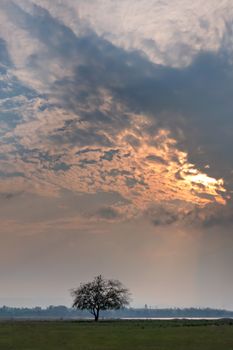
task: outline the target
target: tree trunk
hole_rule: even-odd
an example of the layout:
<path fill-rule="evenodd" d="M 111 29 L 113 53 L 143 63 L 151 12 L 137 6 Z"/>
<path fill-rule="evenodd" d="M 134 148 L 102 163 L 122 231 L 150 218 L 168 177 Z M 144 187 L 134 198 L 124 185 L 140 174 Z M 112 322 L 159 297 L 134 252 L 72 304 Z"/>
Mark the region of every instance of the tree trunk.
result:
<path fill-rule="evenodd" d="M 99 318 L 99 309 L 97 309 L 95 315 L 95 322 L 98 322 Z"/>

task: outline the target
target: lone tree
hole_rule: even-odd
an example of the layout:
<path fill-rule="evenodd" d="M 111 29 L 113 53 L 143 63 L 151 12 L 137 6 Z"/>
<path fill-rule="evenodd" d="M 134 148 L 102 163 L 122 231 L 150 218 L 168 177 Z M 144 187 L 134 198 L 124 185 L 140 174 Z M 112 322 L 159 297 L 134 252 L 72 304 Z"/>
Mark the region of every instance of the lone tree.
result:
<path fill-rule="evenodd" d="M 130 301 L 130 295 L 128 289 L 123 286 L 121 282 L 117 280 L 105 279 L 100 275 L 95 277 L 93 281 L 87 283 L 81 284 L 79 288 L 72 290 L 71 294 L 74 298 L 73 307 L 82 310 L 88 310 L 94 317 L 95 321 L 99 321 L 99 314 L 101 310 L 116 310 L 124 307 L 128 305 Z"/>

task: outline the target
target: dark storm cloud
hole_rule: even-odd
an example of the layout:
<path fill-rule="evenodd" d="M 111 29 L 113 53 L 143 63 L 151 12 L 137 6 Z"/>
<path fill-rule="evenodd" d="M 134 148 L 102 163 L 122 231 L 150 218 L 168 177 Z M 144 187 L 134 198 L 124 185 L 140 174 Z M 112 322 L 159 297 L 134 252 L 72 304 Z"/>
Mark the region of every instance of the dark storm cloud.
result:
<path fill-rule="evenodd" d="M 146 210 L 145 214 L 146 216 L 154 226 L 163 226 L 174 225 L 178 224 L 187 227 L 194 227 L 204 229 L 217 227 L 218 228 L 225 227 L 227 228 L 232 227 L 233 221 L 233 207 L 232 202 L 228 202 L 226 206 L 220 206 L 214 202 L 203 207 L 195 206 L 185 211 L 179 211 L 179 206 L 174 204 L 173 205 L 164 203 L 155 205 Z"/>
<path fill-rule="evenodd" d="M 117 85 L 122 85 L 122 77 L 127 77 L 131 65 L 135 65 L 139 66 L 141 61 L 143 61 L 139 55 L 131 55 L 107 42 L 99 37 L 93 32 L 89 32 L 84 36 L 78 37 L 67 27 L 51 16 L 48 11 L 43 9 L 38 6 L 34 6 L 34 11 L 32 15 L 24 11 L 12 1 L 4 2 L 5 9 L 12 21 L 25 30 L 29 31 L 31 36 L 41 41 L 46 47 L 45 51 L 30 57 L 28 61 L 28 68 L 30 69 L 42 71 L 47 69 L 46 61 L 56 59 L 57 60 L 73 71 L 73 77 L 58 80 L 50 87 L 57 99 L 57 103 L 81 116 L 81 120 L 91 122 L 95 125 L 89 130 L 81 130 L 76 126 L 74 120 L 72 125 L 66 125 L 51 137 L 56 142 L 67 142 L 67 138 L 72 143 L 85 144 L 84 140 L 89 140 L 90 144 L 94 143 L 96 138 L 97 143 L 110 147 L 110 143 L 106 136 L 98 135 L 98 131 L 104 128 L 111 133 L 115 133 L 119 130 L 129 126 L 128 115 L 118 111 L 116 106 L 112 105 L 110 114 L 103 111 L 100 108 L 104 101 L 100 89 L 106 89 L 112 94 Z M 131 76 L 136 71 L 134 67 Z"/>
<path fill-rule="evenodd" d="M 233 104 L 232 96 L 233 86 L 233 72 L 232 65 L 223 49 L 220 53 L 208 53 L 204 52 L 199 54 L 190 66 L 182 69 L 175 69 L 167 67 L 150 67 L 150 77 L 144 74 L 140 75 L 138 67 L 131 76 L 127 75 L 127 78 L 122 77 L 122 86 L 115 89 L 113 91 L 133 109 L 148 114 L 158 122 L 157 126 L 169 128 L 179 141 L 181 147 L 188 151 L 191 162 L 196 163 L 200 168 L 204 169 L 205 165 L 210 165 L 210 169 L 209 173 L 216 177 L 224 177 L 229 179 L 230 173 L 232 169 L 233 157 L 231 150 L 232 146 L 233 126 L 233 120 L 232 116 Z M 183 130 L 181 139 L 179 130 Z"/>
<path fill-rule="evenodd" d="M 130 111 L 144 113 L 156 119 L 156 127 L 166 127 L 173 131 L 180 142 L 180 146 L 189 152 L 190 159 L 203 168 L 206 164 L 210 164 L 210 174 L 220 178 L 223 174 L 227 179 L 233 160 L 231 150 L 233 126 L 232 118 L 233 102 L 232 98 L 233 84 L 233 73 L 232 66 L 227 53 L 227 38 L 232 31 L 229 24 L 221 48 L 218 53 L 210 52 L 200 52 L 189 67 L 177 69 L 153 64 L 136 51 L 130 53 L 114 46 L 94 33 L 89 31 L 85 36 L 77 37 L 70 29 L 51 16 L 49 12 L 37 6 L 34 7 L 34 15 L 25 12 L 10 0 L 7 5 L 9 13 L 20 26 L 30 31 L 31 35 L 35 37 L 45 44 L 47 48 L 46 57 L 57 57 L 64 61 L 65 66 L 73 66 L 73 77 L 57 81 L 53 87 L 58 96 L 61 103 L 78 114 L 85 120 L 91 121 L 96 129 L 108 128 L 112 131 L 127 127 L 128 123 L 127 116 L 117 115 L 116 111 L 112 110 L 110 115 L 100 111 L 99 107 L 103 99 L 99 92 L 103 88 L 110 92 L 116 101 L 123 102 Z M 99 136 L 93 129 L 82 131 L 73 125 L 72 132 L 65 129 L 60 133 L 50 136 L 58 142 L 66 141 L 84 143 L 84 138 L 91 144 L 97 139 L 97 143 L 106 145 L 110 143 L 104 135 Z M 88 107 L 90 103 L 95 106 L 95 110 L 81 112 L 80 105 Z M 31 57 L 32 61 L 43 60 L 43 57 Z M 180 139 L 178 130 L 183 130 L 184 136 Z"/>
<path fill-rule="evenodd" d="M 104 220 L 116 220 L 121 218 L 121 216 L 119 212 L 115 208 L 111 207 L 103 207 L 99 209 L 93 214 L 93 217 L 98 218 Z"/>
<path fill-rule="evenodd" d="M 51 131 L 48 137 L 49 141 L 57 145 L 84 146 L 110 147 L 114 150 L 106 152 L 102 155 L 101 161 L 111 161 L 118 156 L 112 137 L 129 126 L 130 122 L 127 112 L 149 116 L 155 127 L 144 127 L 144 131 L 149 135 L 157 129 L 164 128 L 169 129 L 179 144 L 180 148 L 188 153 L 190 161 L 195 163 L 197 167 L 217 178 L 224 177 L 229 188 L 232 186 L 232 172 L 233 156 L 231 150 L 232 146 L 233 122 L 232 114 L 233 108 L 233 75 L 232 64 L 229 58 L 227 37 L 231 34 L 231 26 L 228 27 L 219 52 L 200 52 L 189 66 L 181 68 L 173 68 L 152 63 L 139 52 L 128 52 L 111 44 L 88 29 L 79 37 L 69 28 L 51 16 L 47 10 L 34 6 L 33 14 L 25 12 L 14 1 L 2 1 L 11 21 L 30 33 L 31 37 L 40 41 L 44 48 L 38 53 L 28 58 L 28 68 L 46 77 L 50 72 L 50 61 L 59 62 L 64 68 L 68 68 L 73 73 L 50 83 L 49 95 L 56 99 L 57 106 L 73 113 L 73 119 L 64 121 L 64 125 Z M 162 209 L 155 214 L 154 224 L 172 224 L 181 218 L 168 209 Z M 52 162 L 54 171 L 69 170 L 70 165 L 59 159 L 57 164 L 48 158 Z M 129 188 L 133 188 L 138 182 L 130 173 L 124 180 Z M 129 134 L 124 138 L 136 148 L 140 145 L 140 140 Z M 97 164 L 97 159 L 81 159 L 79 165 L 83 167 Z M 165 164 L 165 160 L 155 155 L 149 155 L 147 160 Z M 113 101 L 108 111 L 103 109 L 107 93 Z M 16 86 L 14 91 L 25 94 L 21 86 Z M 41 111 L 50 107 L 45 103 Z M 117 169 L 115 175 L 125 171 Z M 119 106 L 124 105 L 124 112 Z M 40 159 L 47 161 L 39 154 Z"/>
<path fill-rule="evenodd" d="M 81 128 L 80 129 L 78 125 L 74 125 L 70 128 L 63 128 L 58 130 L 54 130 L 54 131 L 50 137 L 49 137 L 51 141 L 58 144 L 67 143 L 73 145 L 77 145 L 82 146 L 95 144 L 96 145 L 111 147 L 113 145 L 111 141 L 106 135 L 100 134 L 98 132 L 99 129 L 94 125 L 89 127 L 85 129 Z"/>
<path fill-rule="evenodd" d="M 214 204 L 212 204 L 208 206 L 202 211 L 198 208 L 190 213 L 188 218 L 190 222 L 192 222 L 196 224 L 199 223 L 202 227 L 206 228 L 219 227 L 219 228 L 223 227 L 230 228 L 231 230 L 233 223 L 233 207 L 232 202 L 229 202 L 226 207 L 221 207 L 217 206 Z"/>
<path fill-rule="evenodd" d="M 119 219 L 121 215 L 114 206 L 125 201 L 119 193 L 103 193 L 101 192 L 93 194 L 76 193 L 64 190 L 59 198 L 35 196 L 33 194 L 21 192 L 15 193 L 0 193 L 0 205 L 1 209 L 0 216 L 1 220 L 7 219 L 12 220 L 16 220 L 22 223 L 35 223 L 37 224 L 52 220 L 55 225 L 57 219 L 67 218 L 75 220 L 77 218 L 90 218 L 108 220 L 115 220 Z"/>
<path fill-rule="evenodd" d="M 155 205 L 147 210 L 145 214 L 150 219 L 151 223 L 155 226 L 164 226 L 171 225 L 177 222 L 179 222 L 182 220 L 181 219 L 178 213 L 175 212 L 174 209 L 169 209 L 162 205 L 158 205 L 160 204 L 156 205 Z"/>
<path fill-rule="evenodd" d="M 215 177 L 224 177 L 229 181 L 233 160 L 231 151 L 233 126 L 232 118 L 233 102 L 232 98 L 233 84 L 233 72 L 227 49 L 226 36 L 230 34 L 229 26 L 221 48 L 218 53 L 210 52 L 201 52 L 188 67 L 178 69 L 156 65 L 150 62 L 137 52 L 129 53 L 116 47 L 92 33 L 84 37 L 78 37 L 68 28 L 50 16 L 48 12 L 37 7 L 35 12 L 38 17 L 28 18 L 29 24 L 33 22 L 33 35 L 39 38 L 44 44 L 48 45 L 49 51 L 54 56 L 58 55 L 73 65 L 74 74 L 71 79 L 57 81 L 53 87 L 67 108 L 81 114 L 82 119 L 92 121 L 97 129 L 108 128 L 113 132 L 113 130 L 127 127 L 128 121 L 126 116 L 118 115 L 112 110 L 110 115 L 98 111 L 98 106 L 102 101 L 99 91 L 103 88 L 109 91 L 116 101 L 123 102 L 131 112 L 144 113 L 156 119 L 156 127 L 165 127 L 171 130 L 179 141 L 181 147 L 188 151 L 191 160 L 203 169 L 206 165 L 210 165 L 210 170 L 205 170 Z M 72 133 L 51 136 L 61 142 L 63 138 L 73 142 L 89 140 L 90 144 L 96 141 L 100 144 L 109 145 L 109 141 L 92 130 L 82 131 L 74 128 Z M 96 111 L 80 113 L 80 102 L 87 106 L 90 102 L 96 105 Z M 79 63 L 75 65 L 75 57 Z M 179 131 L 183 131 L 181 139 Z"/>

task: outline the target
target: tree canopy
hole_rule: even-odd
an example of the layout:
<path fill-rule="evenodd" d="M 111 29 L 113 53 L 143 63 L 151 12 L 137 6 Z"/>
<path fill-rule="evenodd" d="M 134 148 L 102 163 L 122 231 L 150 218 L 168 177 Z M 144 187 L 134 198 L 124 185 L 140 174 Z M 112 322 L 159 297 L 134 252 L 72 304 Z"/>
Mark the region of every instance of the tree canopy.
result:
<path fill-rule="evenodd" d="M 120 309 L 128 305 L 130 301 L 130 295 L 128 289 L 124 287 L 120 281 L 111 279 L 105 279 L 100 275 L 95 277 L 93 281 L 86 283 L 82 283 L 79 288 L 72 290 L 72 295 L 74 298 L 73 307 L 82 310 L 88 310 L 94 317 L 96 322 L 98 321 L 100 312 L 102 310 L 114 310 Z"/>

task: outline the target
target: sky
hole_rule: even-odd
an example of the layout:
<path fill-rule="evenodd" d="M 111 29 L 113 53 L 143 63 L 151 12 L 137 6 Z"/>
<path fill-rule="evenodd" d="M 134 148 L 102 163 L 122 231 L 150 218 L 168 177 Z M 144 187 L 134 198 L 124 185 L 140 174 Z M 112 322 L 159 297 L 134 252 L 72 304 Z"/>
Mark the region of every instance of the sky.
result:
<path fill-rule="evenodd" d="M 0 305 L 25 306 L 72 305 L 70 290 L 100 274 L 121 280 L 132 292 L 132 306 L 181 307 L 209 307 L 233 309 L 233 203 L 232 199 L 233 183 L 233 97 L 233 8 L 230 0 L 65 0 L 0 0 L 0 272 L 1 278 Z"/>

